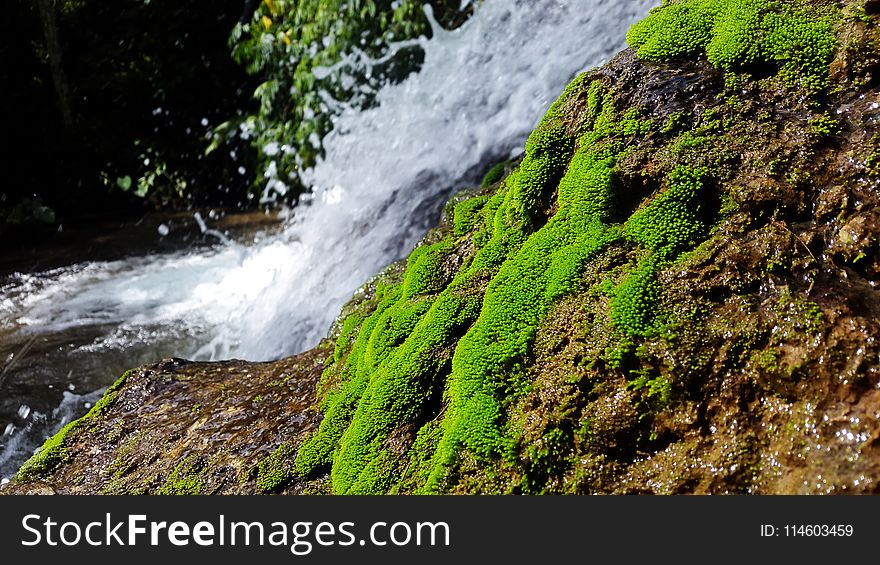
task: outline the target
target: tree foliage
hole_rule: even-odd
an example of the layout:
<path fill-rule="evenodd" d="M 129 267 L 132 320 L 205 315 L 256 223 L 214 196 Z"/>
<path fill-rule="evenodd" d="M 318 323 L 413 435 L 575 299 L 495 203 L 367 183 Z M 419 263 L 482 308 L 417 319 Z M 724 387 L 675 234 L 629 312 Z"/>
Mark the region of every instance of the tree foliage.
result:
<path fill-rule="evenodd" d="M 186 205 L 203 202 L 233 204 L 252 179 L 237 172 L 241 165 L 248 171 L 249 145 L 233 138 L 226 141 L 222 152 L 205 156 L 212 128 L 248 106 L 255 82 L 229 57 L 228 36 L 241 16 L 242 0 L 198 0 L 182 3 L 171 0 L 54 0 L 39 0 L 52 11 L 54 43 L 47 40 L 45 17 L 34 0 L 10 0 L 2 25 L 3 122 L 12 130 L 6 135 L 13 141 L 3 153 L 7 178 L 0 191 L 0 218 L 28 221 L 28 210 L 49 207 L 61 218 L 75 214 L 137 209 L 147 205 Z M 65 96 L 59 96 L 59 71 Z"/>

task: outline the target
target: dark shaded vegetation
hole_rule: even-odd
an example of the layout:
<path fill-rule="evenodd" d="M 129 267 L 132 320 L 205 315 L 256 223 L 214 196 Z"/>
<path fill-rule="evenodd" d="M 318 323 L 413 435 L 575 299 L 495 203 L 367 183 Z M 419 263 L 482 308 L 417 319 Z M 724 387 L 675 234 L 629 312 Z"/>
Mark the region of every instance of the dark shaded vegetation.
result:
<path fill-rule="evenodd" d="M 179 208 L 197 204 L 235 205 L 240 194 L 252 181 L 249 175 L 253 155 L 245 141 L 230 137 L 224 151 L 204 155 L 212 127 L 249 105 L 255 82 L 229 57 L 228 34 L 242 15 L 243 0 L 176 2 L 168 0 L 76 1 L 10 0 L 2 20 L 2 116 L 8 142 L 2 153 L 5 177 L 0 192 L 0 232 L 25 234 L 56 229 L 54 225 L 74 217 L 127 213 L 168 206 Z"/>
<path fill-rule="evenodd" d="M 387 55 L 390 43 L 431 33 L 421 1 L 370 0 L 293 2 L 284 0 L 199 0 L 183 3 L 166 0 L 10 0 L 2 21 L 2 117 L 10 142 L 2 154 L 6 177 L 0 188 L 0 231 L 6 244 L 56 232 L 59 225 L 72 219 L 117 217 L 159 209 L 183 210 L 205 205 L 244 210 L 279 201 L 291 203 L 307 188 L 299 181 L 298 170 L 313 165 L 321 153 L 320 139 L 331 129 L 334 110 L 321 103 L 321 96 L 331 96 L 341 103 L 365 108 L 380 85 L 401 80 L 421 64 L 421 51 L 417 44 L 401 50 L 379 67 L 322 76 L 318 67 L 332 65 L 354 53 L 377 57 Z M 458 0 L 434 0 L 431 4 L 439 22 L 447 26 L 460 25 L 471 12 L 460 12 Z"/>

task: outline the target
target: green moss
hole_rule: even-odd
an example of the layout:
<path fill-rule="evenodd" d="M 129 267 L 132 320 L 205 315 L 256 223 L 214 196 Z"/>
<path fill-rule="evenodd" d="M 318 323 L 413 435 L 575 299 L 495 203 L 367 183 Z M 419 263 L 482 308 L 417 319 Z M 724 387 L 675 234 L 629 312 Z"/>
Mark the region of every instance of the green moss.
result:
<path fill-rule="evenodd" d="M 445 287 L 449 279 L 444 275 L 442 265 L 444 261 L 455 249 L 451 239 L 445 239 L 435 244 L 420 246 L 412 252 L 407 260 L 407 267 L 404 277 L 404 281 L 402 290 L 404 299 L 412 299 L 422 295 L 437 293 Z"/>
<path fill-rule="evenodd" d="M 812 118 L 809 121 L 810 130 L 813 135 L 819 138 L 827 137 L 837 133 L 840 127 L 839 122 L 831 116 L 826 114 L 823 114 Z"/>
<path fill-rule="evenodd" d="M 275 492 L 286 483 L 294 476 L 293 469 L 293 465 L 296 451 L 290 443 L 286 442 L 281 444 L 278 448 L 257 464 L 257 477 L 256 482 L 258 490 L 262 493 L 268 493 Z"/>
<path fill-rule="evenodd" d="M 708 144 L 710 139 L 709 137 L 697 135 L 691 132 L 684 132 L 676 138 L 676 140 L 672 143 L 670 151 L 675 157 L 680 157 L 693 150 L 702 148 Z"/>
<path fill-rule="evenodd" d="M 484 189 L 488 188 L 502 180 L 507 173 L 508 167 L 508 162 L 504 161 L 493 166 L 486 174 L 482 180 L 480 186 Z"/>
<path fill-rule="evenodd" d="M 130 490 L 132 485 L 127 485 L 124 480 L 127 475 L 137 467 L 137 462 L 136 455 L 142 440 L 142 432 L 136 431 L 127 438 L 122 444 L 118 446 L 113 462 L 108 466 L 107 471 L 109 478 L 101 489 L 102 494 L 127 494 Z"/>
<path fill-rule="evenodd" d="M 471 232 L 480 220 L 480 212 L 489 200 L 489 196 L 477 196 L 458 203 L 454 209 L 454 235 L 461 236 Z"/>
<path fill-rule="evenodd" d="M 539 321 L 553 301 L 575 289 L 584 263 L 613 239 L 616 233 L 601 222 L 611 208 L 613 155 L 594 152 L 591 146 L 584 146 L 574 157 L 558 189 L 559 210 L 547 224 L 528 238 L 520 250 L 503 265 L 487 289 L 479 319 L 458 344 L 453 358 L 447 393 L 449 404 L 444 422 L 444 435 L 438 448 L 436 472 L 431 476 L 434 486 L 441 479 L 444 467 L 450 463 L 461 446 L 480 456 L 507 453 L 509 446 L 499 429 L 502 412 L 501 399 L 511 399 L 521 392 L 520 373 Z"/>
<path fill-rule="evenodd" d="M 204 483 L 203 482 L 203 475 L 207 467 L 207 458 L 202 455 L 191 454 L 181 461 L 175 468 L 157 494 L 168 495 L 194 495 L 203 494 Z"/>
<path fill-rule="evenodd" d="M 396 298 L 389 297 L 363 325 L 344 369 L 349 376 L 343 386 L 326 405 L 325 417 L 317 435 L 304 442 L 296 462 L 298 471 L 308 473 L 332 461 L 332 481 L 335 492 L 380 492 L 388 485 L 389 459 L 384 442 L 391 431 L 416 417 L 421 407 L 439 394 L 443 378 L 450 370 L 450 354 L 462 330 L 472 324 L 480 310 L 482 295 L 473 292 L 475 282 L 497 271 L 506 257 L 525 242 L 526 234 L 542 221 L 540 216 L 572 151 L 573 141 L 562 119 L 561 105 L 576 88 L 571 87 L 553 107 L 529 139 L 522 165 L 505 180 L 502 197 L 486 203 L 485 209 L 494 210 L 492 217 L 484 213 L 483 246 L 470 265 L 465 265 L 445 288 L 420 282 L 429 274 L 436 274 L 436 264 L 425 258 L 450 244 L 442 242 L 431 248 L 422 247 L 410 257 L 403 287 Z M 405 331 L 393 332 L 388 324 L 396 324 L 406 314 L 410 316 Z M 439 292 L 423 297 L 425 306 L 414 312 L 416 294 Z M 402 342 L 394 338 L 407 335 Z"/>
<path fill-rule="evenodd" d="M 637 108 L 630 108 L 623 115 L 619 123 L 619 127 L 623 134 L 627 136 L 646 135 L 654 128 L 655 123 L 652 119 L 644 120 L 640 119 L 641 109 Z"/>
<path fill-rule="evenodd" d="M 779 371 L 779 354 L 777 350 L 773 349 L 767 349 L 753 353 L 752 360 L 761 370 L 771 373 L 775 373 Z"/>
<path fill-rule="evenodd" d="M 668 117 L 666 122 L 661 129 L 662 132 L 668 134 L 673 134 L 681 131 L 690 121 L 692 117 L 682 112 L 673 112 Z"/>
<path fill-rule="evenodd" d="M 725 88 L 731 93 L 735 93 L 743 88 L 752 80 L 752 76 L 747 73 L 727 72 L 725 75 Z"/>
<path fill-rule="evenodd" d="M 364 318 L 356 313 L 347 317 L 343 320 L 337 340 L 334 349 L 334 361 L 339 362 L 345 353 L 350 349 L 351 342 L 364 319 Z"/>
<path fill-rule="evenodd" d="M 644 260 L 616 287 L 607 287 L 612 297 L 612 322 L 624 339 L 650 334 L 657 324 L 656 307 L 661 292 L 656 275 L 664 265 L 705 237 L 712 195 L 706 193 L 710 170 L 697 164 L 673 166 L 661 188 L 624 223 L 618 222 L 628 195 L 620 194 L 615 169 L 631 138 L 649 136 L 656 126 L 639 111 L 617 112 L 611 91 L 604 81 L 589 82 L 585 74 L 573 82 L 529 138 L 523 160 L 498 186 L 496 194 L 464 200 L 454 207 L 453 232 L 435 243 L 422 245 L 409 256 L 402 283 L 388 287 L 373 312 L 341 333 L 332 370 L 340 385 L 327 393 L 322 407 L 324 418 L 317 433 L 303 444 L 296 459 L 296 471 L 306 475 L 329 467 L 334 493 L 442 491 L 463 452 L 469 461 L 514 460 L 517 443 L 506 426 L 508 408 L 531 389 L 525 372 L 537 329 L 556 301 L 581 289 L 584 266 L 613 244 L 641 247 Z M 703 138 L 682 134 L 675 158 L 687 162 L 707 146 Z M 444 266 L 470 238 L 477 253 L 459 258 L 450 281 Z M 641 383 L 651 398 L 664 397 L 667 387 L 662 380 Z M 565 119 L 574 108 L 584 120 L 577 129 Z M 534 461 L 547 459 L 536 451 Z M 442 419 L 434 419 L 442 404 Z"/>
<path fill-rule="evenodd" d="M 695 246 L 705 234 L 707 228 L 701 220 L 705 198 L 704 190 L 709 171 L 704 168 L 696 168 L 684 165 L 678 165 L 668 175 L 666 188 L 629 219 L 624 227 L 628 236 L 659 255 L 660 259 L 667 260 L 681 250 Z"/>
<path fill-rule="evenodd" d="M 442 429 L 438 421 L 434 420 L 427 423 L 419 430 L 407 455 L 408 462 L 401 474 L 399 482 L 392 489 L 392 494 L 412 492 L 418 491 L 428 480 L 432 467 L 432 459 L 442 436 Z"/>
<path fill-rule="evenodd" d="M 655 319 L 661 292 L 660 286 L 656 279 L 657 271 L 660 265 L 652 255 L 642 262 L 616 289 L 610 305 L 611 311 L 610 315 L 613 325 L 628 336 L 647 336 L 656 332 Z"/>
<path fill-rule="evenodd" d="M 494 231 L 494 219 L 500 206 L 502 205 L 506 194 L 506 187 L 503 183 L 496 193 L 491 196 L 481 210 L 477 220 L 476 229 L 472 237 L 472 241 L 477 249 L 483 249 L 491 239 Z"/>
<path fill-rule="evenodd" d="M 668 3 L 653 10 L 647 18 L 632 26 L 627 36 L 629 43 L 638 49 L 639 56 L 648 60 L 662 61 L 684 57 L 706 56 L 710 63 L 725 71 L 738 71 L 772 64 L 789 85 L 802 87 L 808 91 L 815 92 L 827 83 L 828 69 L 836 44 L 833 26 L 836 10 L 830 2 L 821 8 L 804 0 L 789 2 L 778 0 L 682 0 Z"/>
<path fill-rule="evenodd" d="M 777 303 L 777 308 L 791 324 L 794 331 L 815 334 L 820 331 L 824 318 L 824 314 L 820 306 L 815 302 L 799 294 L 792 294 L 787 288 L 781 293 Z"/>
<path fill-rule="evenodd" d="M 876 150 L 868 156 L 865 160 L 865 169 L 867 173 L 871 175 L 880 177 L 880 150 Z"/>
<path fill-rule="evenodd" d="M 14 480 L 21 482 L 36 480 L 50 474 L 68 459 L 68 443 L 72 432 L 86 425 L 93 419 L 100 416 L 117 397 L 121 389 L 131 374 L 131 371 L 127 371 L 112 385 L 106 390 L 104 394 L 88 413 L 81 418 L 66 425 L 56 434 L 47 440 L 29 460 L 25 462 L 16 474 Z"/>
<path fill-rule="evenodd" d="M 624 333 L 631 336 L 648 336 L 657 330 L 655 322 L 661 291 L 656 274 L 666 262 L 673 260 L 683 251 L 693 248 L 705 237 L 709 227 L 701 219 L 708 211 L 703 209 L 707 201 L 705 190 L 709 170 L 682 165 L 678 165 L 668 175 L 665 189 L 649 201 L 626 222 L 624 229 L 627 237 L 645 247 L 650 252 L 616 290 L 610 305 L 612 322 Z"/>
<path fill-rule="evenodd" d="M 25 482 L 34 480 L 49 474 L 62 464 L 67 459 L 66 443 L 68 434 L 76 428 L 81 422 L 75 421 L 66 425 L 55 435 L 47 440 L 31 458 L 20 468 L 15 477 L 16 481 Z"/>
<path fill-rule="evenodd" d="M 648 410 L 658 410 L 668 405 L 672 395 L 672 383 L 665 377 L 657 375 L 653 375 L 647 371 L 639 371 L 634 374 L 634 379 L 628 383 L 629 390 L 642 391 L 645 393 L 645 400 L 648 405 Z"/>
<path fill-rule="evenodd" d="M 570 450 L 573 441 L 574 431 L 568 426 L 553 426 L 548 429 L 544 430 L 540 440 L 525 447 L 525 458 L 527 462 L 527 468 L 522 476 L 520 487 L 525 493 L 536 494 L 543 494 L 543 485 L 545 485 L 548 477 L 561 472 L 565 465 L 565 456 Z"/>

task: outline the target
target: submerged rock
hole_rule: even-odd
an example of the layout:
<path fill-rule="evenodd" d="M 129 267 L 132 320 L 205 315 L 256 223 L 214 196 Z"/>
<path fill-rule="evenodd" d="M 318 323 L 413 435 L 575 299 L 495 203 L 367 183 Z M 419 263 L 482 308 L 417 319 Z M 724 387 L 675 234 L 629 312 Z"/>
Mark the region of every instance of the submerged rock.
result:
<path fill-rule="evenodd" d="M 682 0 L 666 4 L 630 32 L 631 49 L 574 81 L 531 136 L 522 160 L 497 169 L 482 187 L 453 198 L 441 223 L 405 261 L 392 266 L 364 287 L 344 309 L 329 340 L 309 353 L 270 364 L 172 362 L 131 373 L 82 421 L 50 441 L 1 492 L 197 492 L 806 493 L 876 492 L 880 478 L 880 326 L 878 220 L 880 207 L 880 18 L 862 2 Z"/>

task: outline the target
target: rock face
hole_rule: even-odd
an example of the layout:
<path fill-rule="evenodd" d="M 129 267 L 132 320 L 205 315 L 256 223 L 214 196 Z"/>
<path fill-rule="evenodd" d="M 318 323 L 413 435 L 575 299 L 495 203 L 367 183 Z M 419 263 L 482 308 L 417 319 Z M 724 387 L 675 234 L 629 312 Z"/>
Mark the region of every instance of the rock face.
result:
<path fill-rule="evenodd" d="M 197 363 L 172 359 L 125 373 L 88 415 L 61 432 L 18 472 L 17 480 L 5 487 L 4 494 L 91 494 L 206 494 L 219 492 L 241 494 L 273 492 L 300 493 L 312 487 L 308 481 L 292 476 L 286 460 L 295 451 L 292 447 L 318 426 L 314 395 L 326 350 L 319 347 L 309 353 L 271 363 L 247 363 L 243 362 Z"/>
<path fill-rule="evenodd" d="M 52 439 L 2 492 L 195 492 L 810 493 L 875 492 L 880 484 L 880 253 L 880 19 L 874 2 L 681 0 L 661 7 L 629 33 L 631 49 L 573 82 L 530 137 L 524 156 L 484 184 L 451 200 L 443 219 L 406 261 L 391 266 L 362 289 L 343 310 L 329 341 L 310 353 L 271 364 L 173 362 L 129 374 L 82 423 Z"/>

